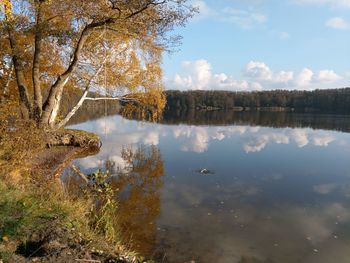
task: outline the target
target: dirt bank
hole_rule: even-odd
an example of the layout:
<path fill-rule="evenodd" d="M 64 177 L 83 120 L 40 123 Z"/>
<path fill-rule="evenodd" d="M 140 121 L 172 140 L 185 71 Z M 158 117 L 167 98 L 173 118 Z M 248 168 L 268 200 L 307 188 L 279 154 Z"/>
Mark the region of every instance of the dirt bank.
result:
<path fill-rule="evenodd" d="M 53 133 L 48 133 L 43 141 L 46 145 L 35 150 L 22 167 L 15 167 L 17 177 L 4 176 L 0 184 L 0 262 L 9 263 L 40 262 L 44 263 L 55 262 L 65 262 L 69 263 L 86 262 L 102 263 L 107 262 L 144 262 L 139 261 L 122 247 L 116 246 L 116 242 L 107 241 L 99 230 L 91 228 L 89 224 L 90 220 L 91 203 L 88 198 L 84 200 L 78 200 L 67 196 L 60 181 L 61 172 L 73 159 L 98 153 L 100 144 L 99 137 L 93 134 L 75 130 L 63 130 Z"/>

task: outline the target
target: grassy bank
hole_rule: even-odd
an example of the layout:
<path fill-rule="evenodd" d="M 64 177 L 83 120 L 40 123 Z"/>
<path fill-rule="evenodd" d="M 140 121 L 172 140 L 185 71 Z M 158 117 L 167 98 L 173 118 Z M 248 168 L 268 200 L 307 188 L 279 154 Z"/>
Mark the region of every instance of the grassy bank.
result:
<path fill-rule="evenodd" d="M 72 196 L 68 194 L 57 175 L 62 167 L 79 153 L 82 154 L 81 148 L 70 146 L 55 147 L 47 144 L 47 134 L 33 127 L 29 128 L 9 123 L 2 121 L 0 137 L 0 253 L 0 262 L 26 262 L 30 261 L 41 262 L 147 262 L 135 253 L 131 252 L 122 241 L 119 234 L 117 210 L 118 203 L 114 198 L 110 188 L 86 188 L 78 195 Z M 76 133 L 88 143 L 90 138 L 96 140 L 95 136 L 87 133 L 74 131 L 61 131 L 58 141 L 72 141 Z M 99 206 L 95 206 L 97 196 L 99 200 Z"/>
<path fill-rule="evenodd" d="M 25 262 L 30 259 L 39 262 L 76 262 L 80 260 L 98 260 L 95 262 L 144 262 L 137 255 L 123 248 L 118 236 L 118 231 L 115 225 L 116 218 L 113 218 L 107 206 L 102 210 L 95 210 L 91 199 L 85 198 L 78 199 L 70 197 L 55 183 L 39 188 L 31 184 L 23 185 L 10 185 L 0 182 L 0 237 L 0 258 L 5 262 Z"/>
<path fill-rule="evenodd" d="M 82 234 L 87 238 L 93 238 L 93 233 L 90 233 L 89 229 L 86 225 L 86 219 L 87 205 L 77 200 L 73 201 L 66 197 L 61 190 L 56 188 L 53 184 L 43 189 L 30 184 L 24 185 L 10 185 L 0 182 L 0 193 L 1 197 L 0 206 L 0 235 L 2 238 L 0 248 L 0 258 L 10 261 L 22 256 L 27 258 L 34 257 L 38 254 L 49 253 L 49 251 L 44 251 L 44 236 L 48 234 L 47 231 L 55 231 L 58 229 L 69 232 L 75 229 L 78 231 L 78 235 Z"/>

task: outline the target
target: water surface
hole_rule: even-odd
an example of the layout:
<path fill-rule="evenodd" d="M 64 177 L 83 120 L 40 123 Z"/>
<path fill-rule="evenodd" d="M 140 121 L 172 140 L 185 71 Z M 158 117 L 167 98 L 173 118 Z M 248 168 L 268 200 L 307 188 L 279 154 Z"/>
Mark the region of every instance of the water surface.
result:
<path fill-rule="evenodd" d="M 119 212 L 123 235 L 133 249 L 160 262 L 216 262 L 220 263 L 257 262 L 293 263 L 297 262 L 338 263 L 350 262 L 350 134 L 346 132 L 350 126 L 350 118 L 345 116 L 305 115 L 281 114 L 239 114 L 216 118 L 210 114 L 206 114 L 205 121 L 186 121 L 185 116 L 174 115 L 159 124 L 128 120 L 118 115 L 98 119 L 70 126 L 98 133 L 104 143 L 99 154 L 74 161 L 80 168 L 88 173 L 104 167 L 107 159 L 119 172 L 130 169 L 130 155 L 125 154 L 125 148 L 135 153 L 132 157 L 136 159 L 137 167 L 131 175 L 115 176 L 114 180 L 120 201 Z M 200 173 L 206 168 L 209 173 Z"/>

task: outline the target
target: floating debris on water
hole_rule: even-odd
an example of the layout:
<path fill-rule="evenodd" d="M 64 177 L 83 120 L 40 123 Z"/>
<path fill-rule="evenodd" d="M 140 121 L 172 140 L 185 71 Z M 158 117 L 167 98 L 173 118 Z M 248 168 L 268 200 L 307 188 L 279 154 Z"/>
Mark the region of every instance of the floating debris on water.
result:
<path fill-rule="evenodd" d="M 194 170 L 194 172 L 204 175 L 207 175 L 214 174 L 214 172 L 210 170 L 205 168 L 201 168 L 201 169 Z"/>

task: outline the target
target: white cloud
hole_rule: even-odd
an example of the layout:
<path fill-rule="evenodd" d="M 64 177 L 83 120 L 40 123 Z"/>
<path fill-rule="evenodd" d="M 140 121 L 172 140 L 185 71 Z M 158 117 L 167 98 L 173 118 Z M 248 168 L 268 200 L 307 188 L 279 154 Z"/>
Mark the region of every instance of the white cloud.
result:
<path fill-rule="evenodd" d="M 268 143 L 273 142 L 279 144 L 289 144 L 289 140 L 288 136 L 282 133 L 267 133 L 265 134 L 253 136 L 252 140 L 248 142 L 243 145 L 243 150 L 247 153 L 259 152 L 263 150 L 267 145 Z"/>
<path fill-rule="evenodd" d="M 307 68 L 304 68 L 299 74 L 297 77 L 295 81 L 296 85 L 302 87 L 309 86 L 311 83 L 314 75 L 313 71 Z"/>
<path fill-rule="evenodd" d="M 182 141 L 180 149 L 185 152 L 192 152 L 201 153 L 207 151 L 210 139 L 210 137 L 206 128 L 201 127 L 189 126 L 181 126 L 183 127 L 178 126 L 180 127 L 175 127 L 173 131 L 174 137 L 178 139 L 180 141 Z"/>
<path fill-rule="evenodd" d="M 294 76 L 294 72 L 288 71 L 280 71 L 279 73 L 275 74 L 274 79 L 275 82 L 280 83 L 287 83 L 292 80 L 293 80 Z"/>
<path fill-rule="evenodd" d="M 109 134 L 113 132 L 117 129 L 117 125 L 113 122 L 104 120 L 98 120 L 97 123 L 98 129 L 102 131 L 106 134 Z"/>
<path fill-rule="evenodd" d="M 266 146 L 268 142 L 268 141 L 263 139 L 255 142 L 250 142 L 246 144 L 243 145 L 243 148 L 246 153 L 253 153 L 262 151 Z"/>
<path fill-rule="evenodd" d="M 272 73 L 270 69 L 265 63 L 261 62 L 258 62 L 252 61 L 248 63 L 245 70 L 245 74 L 249 77 L 254 78 L 258 80 L 271 80 L 272 78 Z"/>
<path fill-rule="evenodd" d="M 329 144 L 330 143 L 334 141 L 336 139 L 332 136 L 328 135 L 325 135 L 321 136 L 316 136 L 313 138 L 313 142 L 315 146 L 328 146 Z"/>
<path fill-rule="evenodd" d="M 159 133 L 154 131 L 152 132 L 150 132 L 145 135 L 143 139 L 144 144 L 149 145 L 158 145 L 159 143 Z"/>
<path fill-rule="evenodd" d="M 244 126 L 200 127 L 180 125 L 171 128 L 168 133 L 173 135 L 182 151 L 199 153 L 207 151 L 209 147 L 209 145 L 215 141 L 220 141 L 234 137 L 239 137 L 242 145 L 242 149 L 247 153 L 255 153 L 260 152 L 266 148 L 269 144 L 286 144 L 295 143 L 297 147 L 301 148 L 310 144 L 315 146 L 326 147 L 332 142 L 336 140 L 330 133 L 299 128 L 299 129 L 284 128 L 273 131 L 269 128 Z"/>
<path fill-rule="evenodd" d="M 315 185 L 313 188 L 314 192 L 315 192 L 319 194 L 327 194 L 331 192 L 337 188 L 337 185 L 335 184 L 321 184 L 319 185 Z"/>
<path fill-rule="evenodd" d="M 176 74 L 174 78 L 168 84 L 169 88 L 174 88 L 182 90 L 190 89 L 193 90 L 204 90 L 208 89 L 227 90 L 258 90 L 262 89 L 261 85 L 255 81 L 249 82 L 245 80 L 237 80 L 232 77 L 227 75 L 224 73 L 213 74 L 212 70 L 212 66 L 207 60 L 201 59 L 194 61 L 186 61 L 182 63 L 182 67 L 184 74 Z"/>
<path fill-rule="evenodd" d="M 316 84 L 333 82 L 337 81 L 342 78 L 332 70 L 322 70 L 315 74 L 310 68 L 304 68 L 298 75 L 291 71 L 285 71 L 273 72 L 265 63 L 261 62 L 252 61 L 247 64 L 245 71 L 245 76 L 249 77 L 251 80 L 260 81 L 261 86 L 265 86 L 277 88 L 285 88 L 304 89 L 311 86 Z"/>
<path fill-rule="evenodd" d="M 199 13 L 194 17 L 198 19 L 205 18 L 216 15 L 215 14 L 215 11 L 209 7 L 205 1 L 197 0 L 195 0 L 191 2 L 191 5 L 197 9 Z"/>
<path fill-rule="evenodd" d="M 291 135 L 293 138 L 298 147 L 301 148 L 305 146 L 309 143 L 308 136 L 305 130 L 303 129 L 293 129 L 291 133 Z"/>
<path fill-rule="evenodd" d="M 214 19 L 214 20 L 233 24 L 241 28 L 246 29 L 250 29 L 265 23 L 268 19 L 266 15 L 260 12 L 256 12 L 251 10 L 247 10 L 239 9 L 231 7 L 222 8 L 218 8 L 214 6 L 209 6 L 205 1 L 201 0 L 193 0 L 190 2 L 193 7 L 197 8 L 198 14 L 193 19 Z"/>
<path fill-rule="evenodd" d="M 339 17 L 333 17 L 326 21 L 326 26 L 331 28 L 345 30 L 349 29 L 349 24 L 343 18 Z"/>
<path fill-rule="evenodd" d="M 257 25 L 265 23 L 267 20 L 267 16 L 261 13 L 259 13 L 228 7 L 223 9 L 222 14 L 222 21 L 229 22 L 237 25 L 245 29 L 249 29 Z"/>
<path fill-rule="evenodd" d="M 176 75 L 175 78 L 175 84 L 181 86 L 186 87 L 192 89 L 205 89 L 208 85 L 212 77 L 211 68 L 211 66 L 208 61 L 201 59 L 202 60 L 192 61 L 187 61 L 183 62 L 183 68 L 190 74 L 186 77 L 181 77 L 180 75 Z"/>
<path fill-rule="evenodd" d="M 289 39 L 291 37 L 289 33 L 287 32 L 279 32 L 279 35 L 280 39 L 284 39 L 282 40 Z"/>
<path fill-rule="evenodd" d="M 328 5 L 334 7 L 343 7 L 350 8 L 350 0 L 294 0 L 295 3 L 301 4 L 318 5 Z"/>
<path fill-rule="evenodd" d="M 245 138 L 243 138 L 243 150 L 247 153 L 261 152 L 268 144 L 276 143 L 274 144 L 289 144 L 292 140 L 300 148 L 307 146 L 311 141 L 314 146 L 326 147 L 332 142 L 336 140 L 335 138 L 327 133 L 319 134 L 314 131 L 310 132 L 309 130 L 305 129 L 291 129 L 287 128 L 285 129 L 281 129 L 275 132 L 262 128 L 258 133 L 252 133 L 251 131 L 245 132 Z"/>
<path fill-rule="evenodd" d="M 304 68 L 301 72 L 297 74 L 292 71 L 287 71 L 283 70 L 275 72 L 264 62 L 254 61 L 249 62 L 243 71 L 243 75 L 246 79 L 239 80 L 224 73 L 213 73 L 213 69 L 210 63 L 207 60 L 202 59 L 194 61 L 187 61 L 182 63 L 182 74 L 180 73 L 176 74 L 173 78 L 167 81 L 167 85 L 169 89 L 192 90 L 229 90 L 240 91 L 263 90 L 265 87 L 269 89 L 308 89 L 321 88 L 323 84 L 333 83 L 342 79 L 334 70 L 322 70 L 315 72 L 308 68 Z"/>
<path fill-rule="evenodd" d="M 338 75 L 332 70 L 321 70 L 318 74 L 316 78 L 315 77 L 315 81 L 320 82 L 333 82 L 341 79 L 342 78 Z"/>
<path fill-rule="evenodd" d="M 247 64 L 247 65 L 245 69 L 245 74 L 247 77 L 261 81 L 269 81 L 275 83 L 286 83 L 292 80 L 293 80 L 294 74 L 293 72 L 287 71 L 282 71 L 275 73 L 264 63 L 262 62 L 258 62 L 252 61 Z"/>
<path fill-rule="evenodd" d="M 341 77 L 332 70 L 323 70 L 319 71 L 316 75 L 311 69 L 305 68 L 298 74 L 294 84 L 297 87 L 306 87 L 310 86 L 314 84 L 323 83 L 328 83 L 337 81 L 341 79 Z"/>
<path fill-rule="evenodd" d="M 120 170 L 124 170 L 126 169 L 128 164 L 126 160 L 124 160 L 121 156 L 115 155 L 109 157 L 109 160 L 113 162 L 115 166 L 119 168 Z"/>

